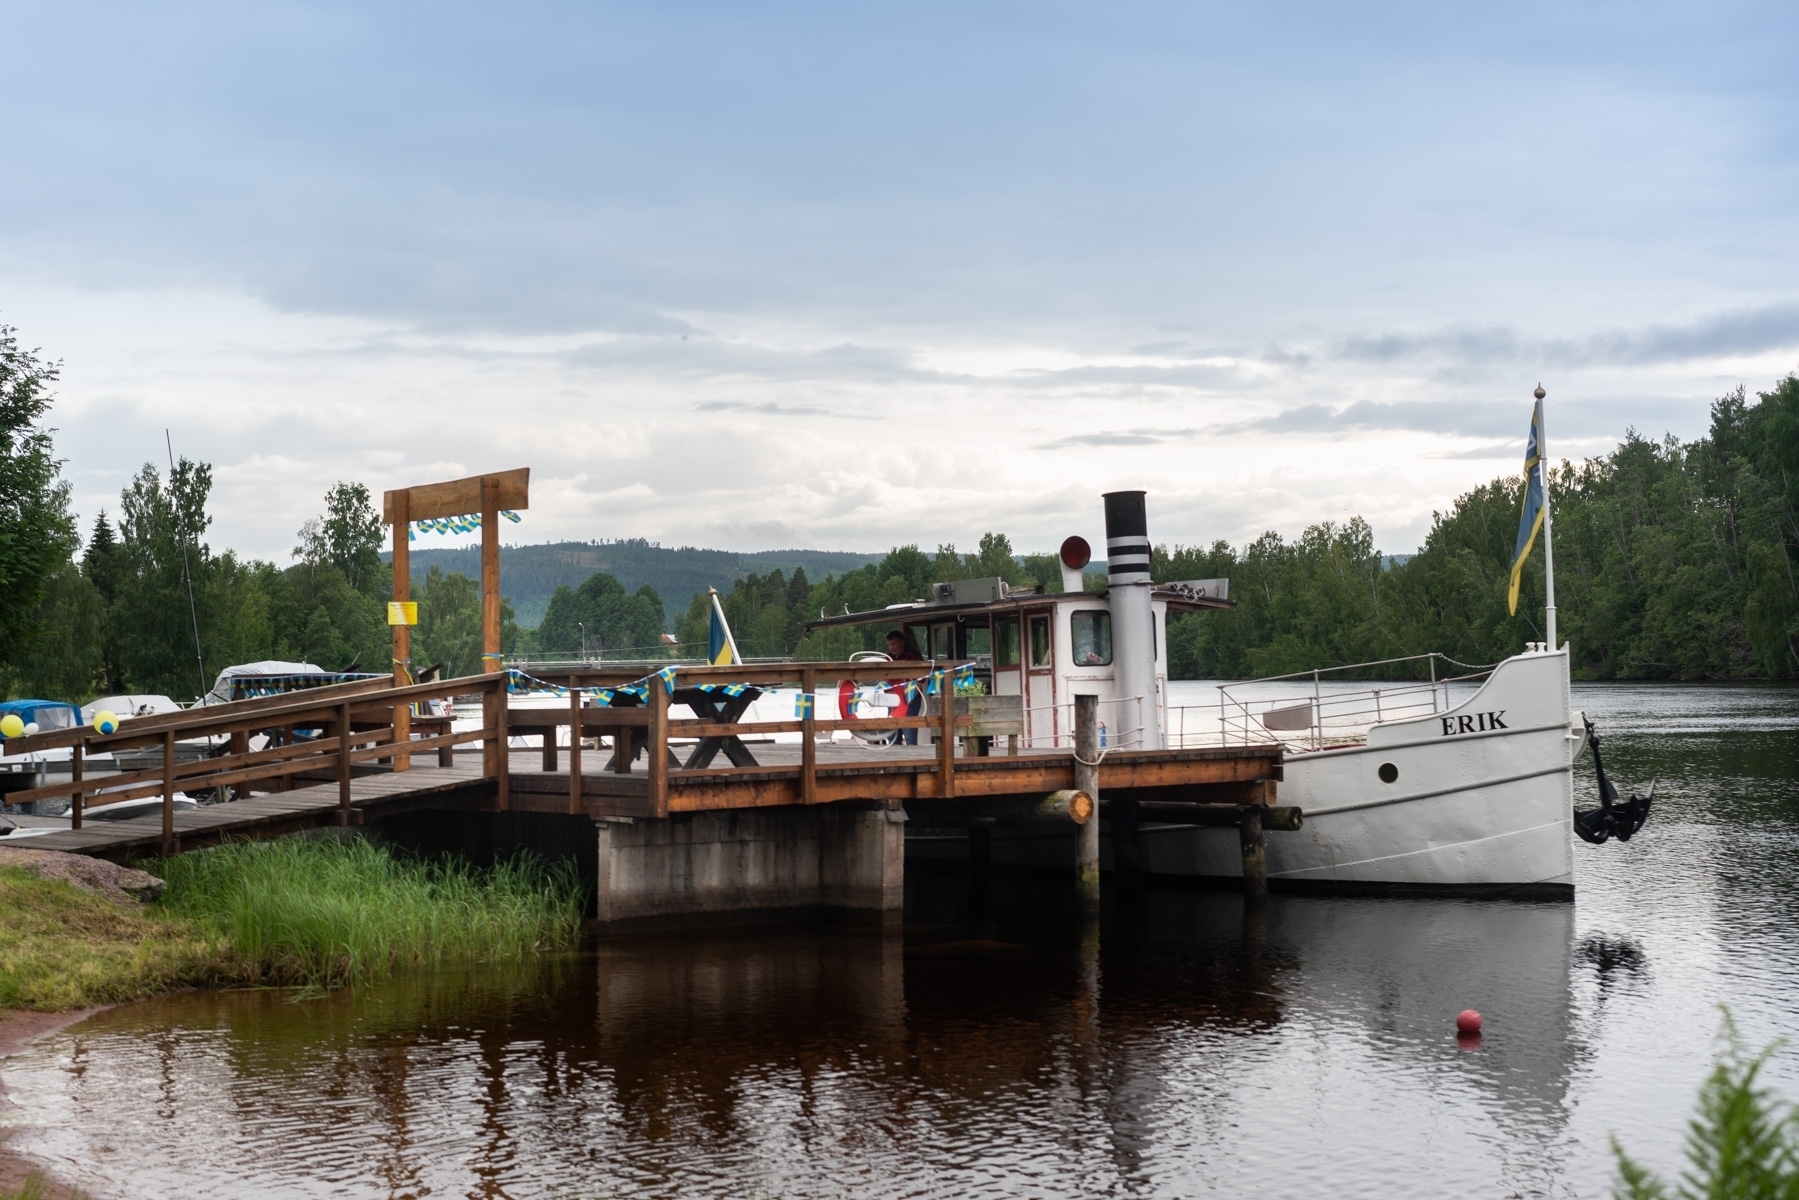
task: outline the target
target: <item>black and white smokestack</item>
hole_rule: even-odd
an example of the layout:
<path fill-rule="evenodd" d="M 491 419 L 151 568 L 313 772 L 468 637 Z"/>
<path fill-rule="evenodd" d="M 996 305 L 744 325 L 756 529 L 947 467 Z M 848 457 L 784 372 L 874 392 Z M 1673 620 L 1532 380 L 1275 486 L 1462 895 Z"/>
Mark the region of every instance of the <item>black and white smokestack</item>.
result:
<path fill-rule="evenodd" d="M 1151 582 L 1150 565 L 1150 544 L 1147 532 L 1145 491 L 1122 491 L 1104 494 L 1108 579 L 1110 585 L 1147 584 Z"/>
<path fill-rule="evenodd" d="M 1128 748 L 1161 749 L 1160 684 L 1157 668 L 1157 641 L 1151 591 L 1151 554 L 1144 491 L 1123 491 L 1104 494 L 1107 545 L 1108 601 L 1112 622 L 1114 661 L 1114 684 L 1120 705 L 1117 744 Z"/>

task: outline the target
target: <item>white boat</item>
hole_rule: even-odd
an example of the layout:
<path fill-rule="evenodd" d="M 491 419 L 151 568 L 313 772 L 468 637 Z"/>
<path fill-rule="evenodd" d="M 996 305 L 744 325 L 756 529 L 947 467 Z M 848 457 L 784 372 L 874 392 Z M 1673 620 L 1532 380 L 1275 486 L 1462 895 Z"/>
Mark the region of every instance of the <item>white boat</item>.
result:
<path fill-rule="evenodd" d="M 1568 653 L 1533 644 L 1526 652 L 1501 662 L 1470 688 L 1470 681 L 1400 683 L 1323 691 L 1321 675 L 1221 686 L 1216 744 L 1279 740 L 1284 749 L 1284 776 L 1278 785 L 1279 802 L 1303 809 L 1303 828 L 1266 839 L 1270 878 L 1291 886 L 1324 885 L 1336 890 L 1359 885 L 1555 894 L 1573 890 L 1573 765 L 1587 737 L 1583 715 L 1569 708 Z M 1146 825 L 1143 846 L 1146 869 L 1169 874 L 1211 876 L 1240 875 L 1240 851 L 1234 831 Z M 1404 667 L 1417 659 L 1356 667 L 1363 673 Z M 1192 734 L 1183 744 L 1206 744 L 1212 738 Z"/>
<path fill-rule="evenodd" d="M 1166 654 L 1168 613 L 1229 606 L 1227 580 L 1152 583 L 1141 492 L 1107 495 L 1108 588 L 1091 592 L 1080 585 L 1086 543 L 1072 537 L 1063 547 L 1065 592 L 1009 588 L 997 578 L 937 585 L 931 597 L 879 611 L 819 619 L 810 628 L 883 625 L 908 637 L 935 660 L 972 659 L 992 694 L 1022 698 L 1022 750 L 1071 749 L 1073 696 L 1098 696 L 1104 752 L 1279 743 L 1285 762 L 1275 802 L 1303 810 L 1303 828 L 1266 837 L 1270 885 L 1290 889 L 1455 891 L 1567 896 L 1575 886 L 1573 764 L 1590 737 L 1583 715 L 1570 709 L 1568 651 L 1538 644 L 1493 666 L 1442 679 L 1438 669 L 1459 667 L 1441 654 L 1221 685 L 1216 704 L 1170 706 Z M 1236 830 L 1147 822 L 1139 826 L 1140 864 L 1152 876 L 1241 877 L 1241 854 Z M 1066 847 L 1038 836 L 1006 837 L 1002 829 L 990 841 L 993 864 L 1066 868 Z M 1647 815 L 1647 797 L 1585 816 L 1589 840 L 1629 836 Z M 917 857 L 954 856 L 953 840 L 920 832 Z M 1102 865 L 1109 863 L 1109 830 L 1102 826 Z M 1329 683 L 1344 673 L 1364 682 Z"/>

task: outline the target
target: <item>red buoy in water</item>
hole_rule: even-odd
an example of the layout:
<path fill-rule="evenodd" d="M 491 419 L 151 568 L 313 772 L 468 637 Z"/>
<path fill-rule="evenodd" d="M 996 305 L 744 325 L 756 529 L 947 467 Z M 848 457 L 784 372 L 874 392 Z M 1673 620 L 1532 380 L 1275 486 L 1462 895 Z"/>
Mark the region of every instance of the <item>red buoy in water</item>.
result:
<path fill-rule="evenodd" d="M 1483 1022 L 1482 1015 L 1476 1010 L 1468 1009 L 1460 1012 L 1456 1018 L 1456 1027 L 1459 1032 L 1465 1034 L 1481 1032 Z"/>

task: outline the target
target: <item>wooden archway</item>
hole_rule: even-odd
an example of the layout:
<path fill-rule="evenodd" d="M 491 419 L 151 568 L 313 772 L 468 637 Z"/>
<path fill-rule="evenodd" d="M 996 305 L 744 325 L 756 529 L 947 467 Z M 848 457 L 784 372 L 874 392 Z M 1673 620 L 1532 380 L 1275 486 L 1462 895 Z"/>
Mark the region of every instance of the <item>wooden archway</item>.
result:
<path fill-rule="evenodd" d="M 482 673 L 498 672 L 502 665 L 499 547 L 499 521 L 502 510 L 528 510 L 529 467 L 384 492 L 383 523 L 392 526 L 393 605 L 390 609 L 393 669 L 396 686 L 410 682 L 410 615 L 409 533 L 413 521 L 479 515 L 482 538 L 480 587 L 483 637 Z M 409 722 L 404 715 L 396 714 L 395 739 L 402 744 L 410 738 Z M 409 767 L 409 755 L 395 754 L 395 770 Z"/>

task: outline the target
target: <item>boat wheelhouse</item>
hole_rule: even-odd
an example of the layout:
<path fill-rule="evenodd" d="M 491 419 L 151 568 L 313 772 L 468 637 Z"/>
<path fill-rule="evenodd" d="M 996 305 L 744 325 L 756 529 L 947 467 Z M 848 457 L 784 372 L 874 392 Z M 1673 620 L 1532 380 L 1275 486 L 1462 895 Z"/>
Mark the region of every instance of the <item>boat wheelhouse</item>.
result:
<path fill-rule="evenodd" d="M 808 629 L 875 626 L 902 633 L 928 661 L 972 661 L 989 695 L 1022 697 L 1021 749 L 1049 749 L 1073 745 L 1073 696 L 1085 693 L 1099 697 L 1103 745 L 1138 749 L 1149 743 L 1149 729 L 1169 729 L 1166 621 L 1171 613 L 1231 607 L 1222 579 L 1159 586 L 1151 590 L 1153 687 L 1148 694 L 1120 690 L 1111 598 L 1107 591 L 1074 590 L 1047 594 L 1038 586 L 1012 587 L 997 577 L 936 584 L 930 597 L 869 612 L 845 614 L 812 622 Z M 1079 585 L 1079 567 L 1064 571 Z M 1154 722 L 1144 720 L 1153 705 Z"/>

